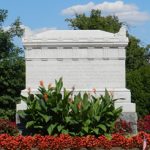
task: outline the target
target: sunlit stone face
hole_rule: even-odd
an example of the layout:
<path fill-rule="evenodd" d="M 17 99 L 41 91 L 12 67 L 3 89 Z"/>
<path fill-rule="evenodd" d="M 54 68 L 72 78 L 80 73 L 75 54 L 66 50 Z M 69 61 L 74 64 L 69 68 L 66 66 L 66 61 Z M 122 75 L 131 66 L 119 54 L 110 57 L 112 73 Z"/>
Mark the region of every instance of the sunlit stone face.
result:
<path fill-rule="evenodd" d="M 40 80 L 43 80 L 47 85 L 49 82 L 53 83 L 55 79 L 63 77 L 64 84 L 66 88 L 70 88 L 74 85 L 76 89 L 92 89 L 94 86 L 96 89 L 105 88 L 125 88 L 125 49 L 116 47 L 115 48 L 111 47 L 93 47 L 95 46 L 93 43 L 92 47 L 61 47 L 45 48 L 34 49 L 34 46 L 31 50 L 26 49 L 26 88 L 30 87 L 36 89 L 38 86 Z"/>
<path fill-rule="evenodd" d="M 115 105 L 118 107 L 123 106 L 123 112 L 135 112 L 135 105 L 131 103 L 131 97 L 130 90 L 126 89 L 125 70 L 125 63 L 126 53 L 125 48 L 128 43 L 128 39 L 126 36 L 126 32 L 124 28 L 121 28 L 119 32 L 115 34 L 99 30 L 50 30 L 38 33 L 25 32 L 25 36 L 23 39 L 23 43 L 25 48 L 26 66 L 26 89 L 31 88 L 32 91 L 36 92 L 38 88 L 40 80 L 43 80 L 46 87 L 50 83 L 54 84 L 55 79 L 60 79 L 58 78 L 63 77 L 64 85 L 67 89 L 71 89 L 74 85 L 75 89 L 75 92 L 82 91 L 80 92 L 91 91 L 94 87 L 97 91 L 97 93 L 104 94 L 105 88 L 114 93 L 114 98 L 124 98 L 124 101 L 120 101 Z M 28 90 L 23 90 L 21 95 L 26 95 Z M 23 106 L 22 104 L 18 105 L 18 109 Z"/>
<path fill-rule="evenodd" d="M 63 77 L 64 84 L 66 88 L 70 88 L 74 86 L 78 89 L 91 89 L 94 87 L 98 89 L 105 88 L 125 88 L 125 46 L 127 45 L 128 41 L 124 30 L 122 30 L 116 34 L 111 33 L 98 30 L 77 30 L 79 31 L 71 30 L 50 30 L 48 31 L 39 33 L 24 37 L 24 45 L 26 48 L 26 88 L 30 87 L 36 89 L 37 89 L 39 81 L 42 80 L 47 84 L 50 82 L 53 83 L 55 79 Z"/>

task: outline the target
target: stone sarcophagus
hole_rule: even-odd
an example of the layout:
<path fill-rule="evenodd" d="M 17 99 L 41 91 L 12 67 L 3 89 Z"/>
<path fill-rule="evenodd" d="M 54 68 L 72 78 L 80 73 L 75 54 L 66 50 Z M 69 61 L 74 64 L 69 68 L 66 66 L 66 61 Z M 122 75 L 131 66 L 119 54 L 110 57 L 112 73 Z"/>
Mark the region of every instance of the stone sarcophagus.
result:
<path fill-rule="evenodd" d="M 27 95 L 27 89 L 30 87 L 33 92 L 36 92 L 39 85 L 39 81 L 43 80 L 46 85 L 53 82 L 63 76 L 64 85 L 67 89 L 71 89 L 73 85 L 75 88 L 75 92 L 81 91 L 82 92 L 86 91 L 91 92 L 94 87 L 99 94 L 103 94 L 106 89 L 113 92 L 115 98 L 124 98 L 124 100 L 118 100 L 116 103 L 116 107 L 123 106 L 123 112 L 135 112 L 135 104 L 131 103 L 131 95 L 130 91 L 126 87 L 126 72 L 125 68 L 126 52 L 125 48 L 128 43 L 128 39 L 126 36 L 126 31 L 124 27 L 122 27 L 119 32 L 115 34 L 99 30 L 50 30 L 37 33 L 26 31 L 23 40 L 23 44 L 25 48 L 26 72 L 26 89 L 22 91 L 22 95 Z M 22 102 L 17 105 L 17 110 L 24 109 L 26 108 L 26 105 Z"/>

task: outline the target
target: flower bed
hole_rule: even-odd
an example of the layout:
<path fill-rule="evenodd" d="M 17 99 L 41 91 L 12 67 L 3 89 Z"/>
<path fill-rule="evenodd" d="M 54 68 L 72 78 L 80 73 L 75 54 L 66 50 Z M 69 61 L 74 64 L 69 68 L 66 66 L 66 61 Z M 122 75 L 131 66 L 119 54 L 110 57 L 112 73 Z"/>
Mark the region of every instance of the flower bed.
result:
<path fill-rule="evenodd" d="M 56 150 L 71 149 L 78 150 L 83 148 L 92 149 L 97 149 L 95 150 L 104 149 L 134 149 L 132 148 L 142 149 L 143 145 L 144 137 L 146 140 L 147 149 L 150 148 L 150 134 L 145 133 L 141 131 L 138 135 L 127 138 L 119 134 L 113 134 L 111 140 L 103 136 L 96 137 L 92 136 L 78 137 L 72 137 L 68 135 L 62 134 L 61 135 L 56 137 L 54 136 L 43 136 L 39 135 L 31 136 L 21 136 L 23 135 L 15 136 L 11 136 L 7 134 L 1 134 L 0 137 L 0 149 L 13 150 L 28 150 L 32 149 L 47 150 L 45 149 Z"/>
<path fill-rule="evenodd" d="M 12 122 L 6 119 L 0 119 L 0 134 L 2 134 L 6 133 L 12 135 L 16 135 L 20 132 L 19 131 L 17 127 L 15 122 Z"/>
<path fill-rule="evenodd" d="M 150 133 L 150 115 L 146 115 L 145 117 L 139 119 L 137 123 L 138 131 L 145 131 L 146 133 Z"/>

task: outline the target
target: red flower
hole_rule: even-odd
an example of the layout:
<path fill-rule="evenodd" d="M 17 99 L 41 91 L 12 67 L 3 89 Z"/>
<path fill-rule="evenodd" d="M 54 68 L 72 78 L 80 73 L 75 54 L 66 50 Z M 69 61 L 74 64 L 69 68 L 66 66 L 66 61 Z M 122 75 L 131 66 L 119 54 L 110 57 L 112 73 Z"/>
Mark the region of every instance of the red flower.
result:
<path fill-rule="evenodd" d="M 11 136 L 7 134 L 0 134 L 0 149 L 15 150 L 19 149 L 22 150 L 27 150 L 34 149 L 34 148 L 42 150 L 49 149 L 54 150 L 73 149 L 89 148 L 93 148 L 110 149 L 113 147 L 119 147 L 123 149 L 128 149 L 137 148 L 142 149 L 143 145 L 143 140 L 145 136 L 147 144 L 147 149 L 150 148 L 150 134 L 146 134 L 145 132 L 141 132 L 137 135 L 129 138 L 127 138 L 119 134 L 113 134 L 111 140 L 102 135 L 97 138 L 96 137 L 91 135 L 80 137 L 74 136 L 76 137 L 71 137 L 70 135 L 62 134 L 58 136 L 51 136 L 47 135 L 47 136 L 36 135 L 32 137 L 33 136 L 21 136 L 23 135 L 15 136 Z"/>
<path fill-rule="evenodd" d="M 48 100 L 48 96 L 45 92 L 44 96 L 44 100 L 47 101 Z"/>
<path fill-rule="evenodd" d="M 96 93 L 96 88 L 93 88 L 92 90 L 94 93 L 95 95 Z"/>
<path fill-rule="evenodd" d="M 41 79 L 40 84 L 41 85 L 39 86 L 44 87 L 44 83 Z"/>
<path fill-rule="evenodd" d="M 149 133 L 150 133 L 150 115 L 149 115 L 145 116 L 145 117 L 138 120 L 138 125 L 137 123 L 138 127 L 138 131 L 143 131 Z"/>

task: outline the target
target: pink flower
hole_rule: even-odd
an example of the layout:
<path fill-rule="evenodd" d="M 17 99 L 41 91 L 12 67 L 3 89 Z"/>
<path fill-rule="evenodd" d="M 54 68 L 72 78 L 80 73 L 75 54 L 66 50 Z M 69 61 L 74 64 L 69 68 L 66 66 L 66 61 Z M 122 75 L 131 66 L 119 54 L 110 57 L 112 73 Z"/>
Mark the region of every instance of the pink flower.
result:
<path fill-rule="evenodd" d="M 96 88 L 93 88 L 92 90 L 94 93 L 95 95 L 96 93 Z"/>
<path fill-rule="evenodd" d="M 44 87 L 44 83 L 41 79 L 40 84 L 41 85 L 39 86 Z"/>

